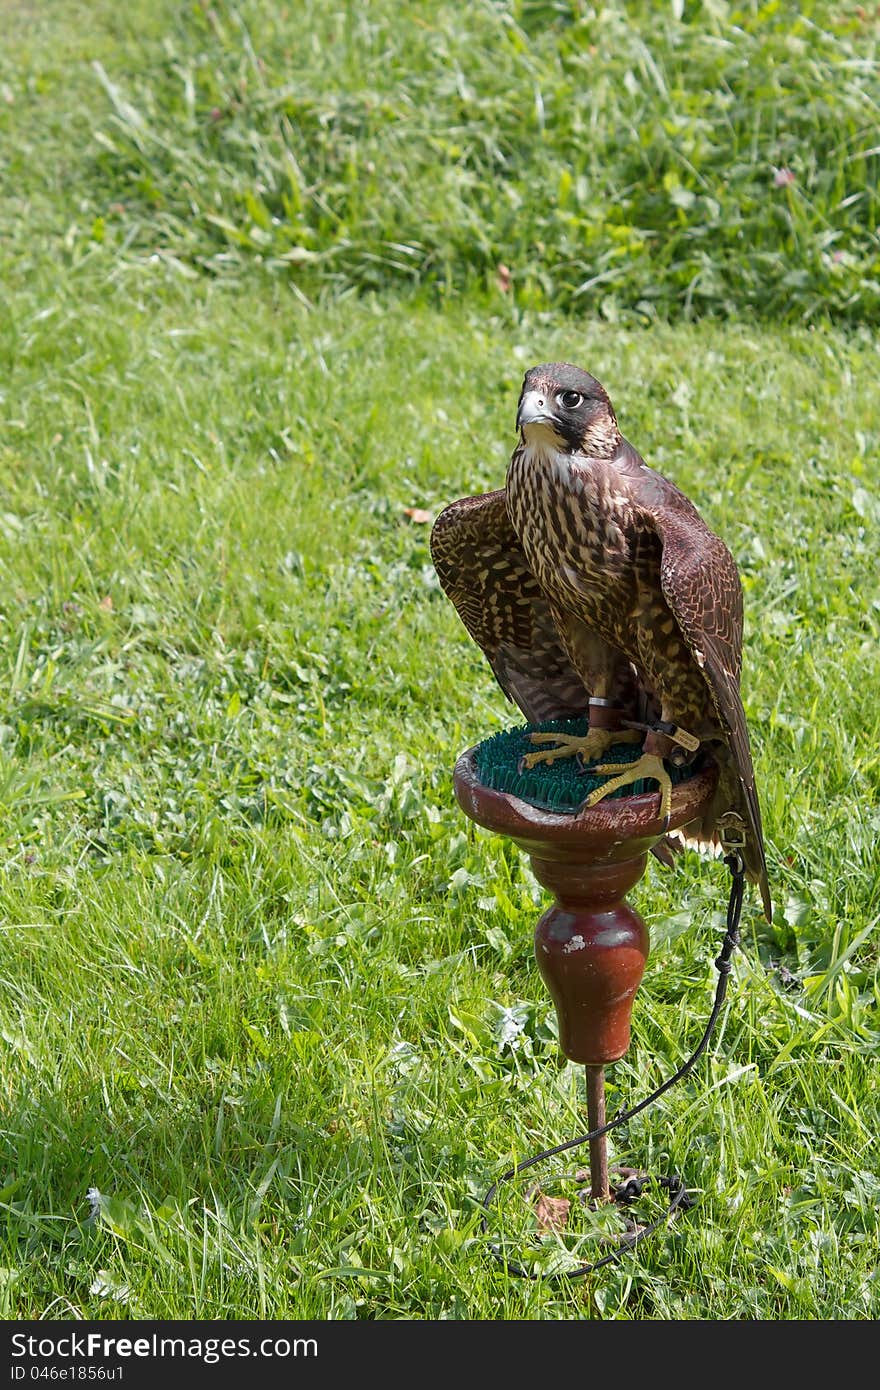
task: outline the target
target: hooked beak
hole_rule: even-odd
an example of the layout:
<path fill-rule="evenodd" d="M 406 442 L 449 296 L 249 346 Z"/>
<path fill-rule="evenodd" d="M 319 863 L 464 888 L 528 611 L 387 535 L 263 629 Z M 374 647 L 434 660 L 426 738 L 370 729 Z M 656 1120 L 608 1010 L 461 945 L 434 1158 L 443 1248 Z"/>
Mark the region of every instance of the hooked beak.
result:
<path fill-rule="evenodd" d="M 552 422 L 552 413 L 548 407 L 547 396 L 542 392 L 533 390 L 524 393 L 519 406 L 516 423 L 517 429 L 521 429 L 527 425 Z"/>

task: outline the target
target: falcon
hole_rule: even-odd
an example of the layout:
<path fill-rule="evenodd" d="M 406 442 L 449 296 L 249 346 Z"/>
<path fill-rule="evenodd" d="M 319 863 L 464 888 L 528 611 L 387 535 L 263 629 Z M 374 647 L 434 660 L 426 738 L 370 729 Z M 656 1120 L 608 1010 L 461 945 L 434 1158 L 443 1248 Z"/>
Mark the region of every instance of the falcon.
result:
<path fill-rule="evenodd" d="M 748 730 L 740 694 L 743 617 L 742 591 L 736 565 L 727 547 L 707 526 L 692 503 L 671 481 L 649 467 L 620 433 L 612 404 L 601 382 L 577 366 L 565 363 L 536 365 L 525 374 L 516 421 L 520 439 L 511 457 L 504 488 L 451 503 L 438 517 L 431 532 L 431 556 L 442 587 L 490 665 L 501 688 L 531 723 L 588 715 L 588 733 L 582 737 L 533 732 L 529 766 L 575 755 L 589 770 L 611 778 L 582 803 L 590 807 L 616 789 L 647 778 L 659 785 L 659 816 L 668 824 L 672 787 L 665 761 L 681 767 L 707 751 L 720 768 L 716 791 L 704 818 L 683 828 L 684 842 L 707 842 L 740 852 L 749 879 L 758 884 L 768 921 L 771 904 Z M 640 741 L 641 756 L 626 765 L 598 761 L 612 745 Z"/>

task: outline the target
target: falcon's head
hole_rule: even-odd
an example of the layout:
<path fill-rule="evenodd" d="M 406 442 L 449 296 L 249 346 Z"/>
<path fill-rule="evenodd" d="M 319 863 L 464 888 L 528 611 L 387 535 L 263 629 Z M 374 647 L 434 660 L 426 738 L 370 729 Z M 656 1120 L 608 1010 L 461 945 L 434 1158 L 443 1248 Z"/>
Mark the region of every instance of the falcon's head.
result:
<path fill-rule="evenodd" d="M 516 423 L 526 445 L 543 445 L 568 452 L 582 452 L 594 456 L 610 456 L 618 445 L 619 433 L 612 405 L 602 384 L 588 373 L 568 362 L 535 366 L 526 373 L 520 397 Z"/>

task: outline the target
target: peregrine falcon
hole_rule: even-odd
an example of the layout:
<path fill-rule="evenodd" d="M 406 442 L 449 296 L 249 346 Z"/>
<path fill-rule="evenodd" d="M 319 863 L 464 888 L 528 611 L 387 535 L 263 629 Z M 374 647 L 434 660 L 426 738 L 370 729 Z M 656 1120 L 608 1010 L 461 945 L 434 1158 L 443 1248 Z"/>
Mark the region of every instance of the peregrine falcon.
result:
<path fill-rule="evenodd" d="M 748 877 L 759 886 L 768 921 L 771 909 L 760 814 L 740 685 L 743 615 L 741 583 L 730 552 L 676 485 L 649 467 L 620 433 L 612 404 L 600 381 L 576 366 L 565 363 L 539 365 L 526 372 L 518 406 L 519 441 L 512 455 L 503 489 L 453 502 L 438 517 L 431 534 L 432 558 L 442 587 L 489 662 L 502 689 L 532 723 L 588 714 L 590 731 L 583 737 L 535 733 L 528 765 L 573 756 L 611 779 L 584 801 L 584 807 L 639 779 L 654 779 L 660 788 L 660 819 L 668 818 L 672 787 L 664 759 L 681 766 L 707 750 L 719 765 L 716 796 L 702 822 L 684 828 L 685 840 L 711 842 L 740 850 Z M 610 746 L 626 741 L 642 742 L 641 757 L 628 764 L 596 763 Z"/>

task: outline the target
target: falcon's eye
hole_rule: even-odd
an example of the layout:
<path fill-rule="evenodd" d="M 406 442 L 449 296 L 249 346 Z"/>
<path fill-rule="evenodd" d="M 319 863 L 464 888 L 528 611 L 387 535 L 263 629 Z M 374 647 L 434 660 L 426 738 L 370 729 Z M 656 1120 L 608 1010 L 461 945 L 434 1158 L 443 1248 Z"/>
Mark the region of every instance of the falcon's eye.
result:
<path fill-rule="evenodd" d="M 577 408 L 580 405 L 583 398 L 580 392 L 572 390 L 567 390 L 559 393 L 557 398 L 561 405 L 569 409 Z"/>

